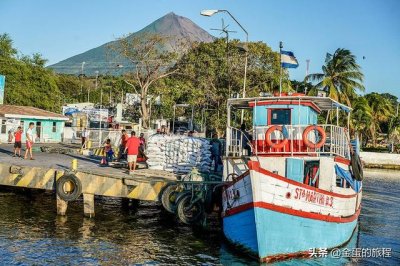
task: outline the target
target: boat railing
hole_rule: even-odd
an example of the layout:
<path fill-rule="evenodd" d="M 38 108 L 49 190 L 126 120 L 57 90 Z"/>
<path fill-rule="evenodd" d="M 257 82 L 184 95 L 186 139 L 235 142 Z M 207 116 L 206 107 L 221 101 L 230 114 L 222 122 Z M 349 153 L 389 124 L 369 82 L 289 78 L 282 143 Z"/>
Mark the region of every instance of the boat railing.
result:
<path fill-rule="evenodd" d="M 306 145 L 303 139 L 303 131 L 311 125 L 282 125 L 285 134 L 277 130 L 273 131 L 270 136 L 271 142 L 279 144 L 285 138 L 289 139 L 286 144 L 278 148 L 269 146 L 266 141 L 266 132 L 272 126 L 255 126 L 250 133 L 244 133 L 240 130 L 232 127 L 227 127 L 227 144 L 226 151 L 228 156 L 235 156 L 248 155 L 246 149 L 251 148 L 252 155 L 280 155 L 295 156 L 299 155 L 322 156 L 340 156 L 344 158 L 350 159 L 350 146 L 348 133 L 347 129 L 339 126 L 328 124 L 315 125 L 322 128 L 326 135 L 326 139 L 322 146 L 318 148 L 310 147 Z M 313 143 L 319 143 L 321 135 L 314 130 L 311 130 L 306 137 Z"/>
<path fill-rule="evenodd" d="M 251 141 L 251 131 L 250 133 L 233 127 L 227 127 L 226 136 L 226 148 L 225 146 L 227 156 L 235 157 L 239 157 L 253 154 L 254 152 L 254 148 Z"/>

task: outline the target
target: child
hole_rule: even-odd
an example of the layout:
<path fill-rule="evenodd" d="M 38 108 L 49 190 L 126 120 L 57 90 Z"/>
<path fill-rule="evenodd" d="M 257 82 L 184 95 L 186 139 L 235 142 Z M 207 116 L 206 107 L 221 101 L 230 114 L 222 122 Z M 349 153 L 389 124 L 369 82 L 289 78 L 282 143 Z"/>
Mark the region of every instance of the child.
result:
<path fill-rule="evenodd" d="M 112 162 L 113 158 L 113 156 L 114 152 L 113 152 L 111 144 L 111 140 L 109 139 L 107 139 L 105 144 L 104 149 L 106 156 L 106 160 L 107 166 L 109 162 Z"/>
<path fill-rule="evenodd" d="M 22 145 L 21 141 L 22 135 L 22 130 L 21 126 L 19 126 L 14 134 L 15 141 L 14 146 L 14 156 L 12 157 L 16 157 L 18 151 L 18 157 L 21 157 L 21 151 Z"/>

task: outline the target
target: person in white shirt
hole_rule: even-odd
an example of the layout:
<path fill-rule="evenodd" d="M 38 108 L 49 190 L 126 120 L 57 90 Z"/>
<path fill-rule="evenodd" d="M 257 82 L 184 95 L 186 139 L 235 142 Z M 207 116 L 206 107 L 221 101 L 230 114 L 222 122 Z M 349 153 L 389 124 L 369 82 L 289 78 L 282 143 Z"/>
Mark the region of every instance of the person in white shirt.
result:
<path fill-rule="evenodd" d="M 89 135 L 89 130 L 88 132 L 87 128 L 84 128 L 83 132 L 82 130 L 82 135 L 81 139 L 82 141 L 81 143 L 82 149 L 85 148 L 86 148 L 86 142 L 88 141 Z"/>
<path fill-rule="evenodd" d="M 35 123 L 31 122 L 29 123 L 29 127 L 26 133 L 26 149 L 24 159 L 27 159 L 28 151 L 30 155 L 30 160 L 34 160 L 32 152 L 32 148 L 34 141 L 34 136 L 33 132 L 34 124 Z"/>

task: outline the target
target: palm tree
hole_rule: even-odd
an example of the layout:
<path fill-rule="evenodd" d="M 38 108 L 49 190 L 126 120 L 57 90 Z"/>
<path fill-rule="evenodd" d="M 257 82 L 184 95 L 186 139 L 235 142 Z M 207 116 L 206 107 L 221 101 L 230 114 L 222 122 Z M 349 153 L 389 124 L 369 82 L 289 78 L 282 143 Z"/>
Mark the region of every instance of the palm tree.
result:
<path fill-rule="evenodd" d="M 308 75 L 305 79 L 305 82 L 310 81 L 318 83 L 313 87 L 316 89 L 321 89 L 327 91 L 330 97 L 341 102 L 351 106 L 350 100 L 357 98 L 356 89 L 364 92 L 364 86 L 362 85 L 363 77 L 360 66 L 356 62 L 356 57 L 347 49 L 338 48 L 333 54 L 327 53 L 325 60 L 325 65 L 322 66 L 322 73 L 316 73 Z"/>
<path fill-rule="evenodd" d="M 353 101 L 353 111 L 351 114 L 351 128 L 353 133 L 358 131 L 360 139 L 360 143 L 365 146 L 370 136 L 370 126 L 372 122 L 373 116 L 371 107 L 369 105 L 368 100 L 364 97 L 360 96 Z"/>
<path fill-rule="evenodd" d="M 370 126 L 370 131 L 374 146 L 376 146 L 376 132 L 381 131 L 380 126 L 381 123 L 388 122 L 390 117 L 393 116 L 394 111 L 393 106 L 390 100 L 377 93 L 372 93 L 365 95 L 365 97 L 371 110 L 372 118 Z"/>

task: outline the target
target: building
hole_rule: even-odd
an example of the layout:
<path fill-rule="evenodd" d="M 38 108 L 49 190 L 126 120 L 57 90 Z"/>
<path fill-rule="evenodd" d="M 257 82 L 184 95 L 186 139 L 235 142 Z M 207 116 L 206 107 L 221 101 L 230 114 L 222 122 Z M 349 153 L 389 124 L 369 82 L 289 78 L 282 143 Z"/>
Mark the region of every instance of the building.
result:
<path fill-rule="evenodd" d="M 27 129 L 28 129 L 30 121 L 35 123 L 35 127 L 34 131 L 36 135 L 36 142 L 58 142 L 62 141 L 64 127 L 64 123 L 69 119 L 63 115 L 28 106 L 0 105 L 0 123 L 1 127 L 0 132 L 0 142 L 9 142 L 13 141 L 13 133 L 20 125 L 25 133 Z M 25 134 L 23 134 L 22 142 L 25 142 Z"/>

